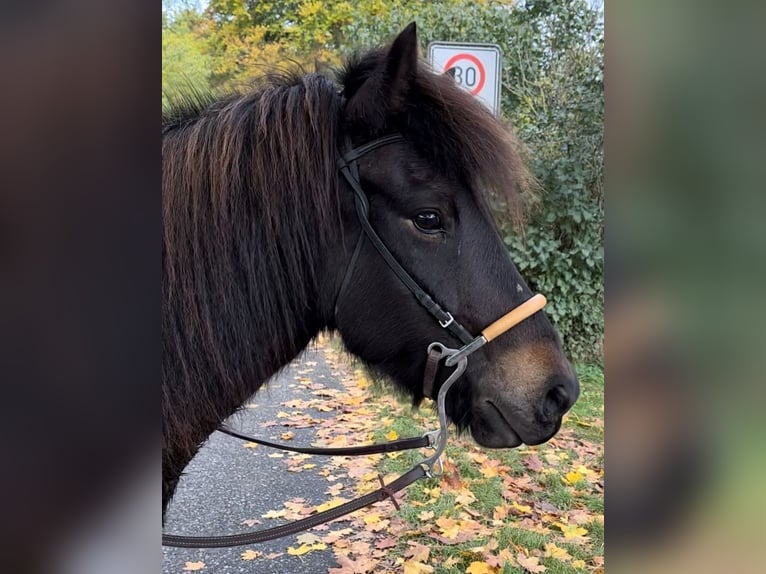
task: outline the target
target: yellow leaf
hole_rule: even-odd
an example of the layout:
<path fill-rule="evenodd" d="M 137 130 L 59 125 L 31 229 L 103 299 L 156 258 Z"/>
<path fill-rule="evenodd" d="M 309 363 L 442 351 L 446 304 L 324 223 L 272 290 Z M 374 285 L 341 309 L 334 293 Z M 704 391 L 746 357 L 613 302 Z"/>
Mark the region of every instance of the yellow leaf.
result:
<path fill-rule="evenodd" d="M 412 561 L 405 561 L 404 564 L 404 574 L 430 574 L 434 572 L 434 568 L 431 566 L 420 562 Z"/>
<path fill-rule="evenodd" d="M 579 472 L 575 471 L 571 471 L 565 475 L 564 480 L 569 484 L 573 485 L 583 481 L 585 476 Z"/>
<path fill-rule="evenodd" d="M 196 571 L 201 570 L 205 567 L 205 563 L 201 561 L 197 561 L 199 562 L 186 562 L 184 567 L 183 570 L 186 571 Z"/>
<path fill-rule="evenodd" d="M 286 432 L 285 432 L 280 435 L 281 440 L 288 441 L 293 439 L 295 435 L 294 436 L 294 432 L 290 431 Z"/>
<path fill-rule="evenodd" d="M 516 502 L 517 501 L 513 501 L 511 506 L 520 512 L 525 513 L 530 513 L 532 512 L 532 508 L 530 506 L 526 505 L 521 505 Z"/>
<path fill-rule="evenodd" d="M 566 561 L 571 559 L 571 555 L 564 549 L 557 546 L 553 543 L 546 543 L 545 548 L 545 557 L 553 558 L 562 561 Z"/>
<path fill-rule="evenodd" d="M 253 449 L 254 449 L 258 447 L 258 444 L 253 442 L 247 442 L 243 444 L 244 448 Z"/>
<path fill-rule="evenodd" d="M 286 509 L 283 509 L 278 511 L 274 510 L 268 511 L 267 513 L 262 515 L 263 518 L 273 519 L 277 518 L 284 517 L 286 513 Z"/>
<path fill-rule="evenodd" d="M 241 554 L 241 558 L 244 560 L 253 560 L 260 557 L 263 553 L 249 549 L 242 553 Z"/>
<path fill-rule="evenodd" d="M 495 477 L 499 475 L 497 468 L 493 466 L 489 466 L 483 465 L 480 469 L 481 474 L 486 478 L 491 478 Z"/>
<path fill-rule="evenodd" d="M 433 488 L 429 489 L 430 488 L 424 488 L 423 491 L 424 493 L 432 498 L 436 499 L 437 498 L 441 495 L 441 490 L 439 486 L 438 485 Z"/>
<path fill-rule="evenodd" d="M 442 517 L 437 520 L 436 523 L 439 527 L 443 535 L 448 539 L 452 539 L 456 538 L 460 530 L 459 524 L 456 520 Z"/>
<path fill-rule="evenodd" d="M 386 439 L 390 441 L 397 440 L 399 437 L 398 433 L 394 430 L 390 430 L 385 436 Z"/>
<path fill-rule="evenodd" d="M 427 521 L 431 520 L 434 516 L 434 512 L 432 511 L 423 511 L 418 514 L 418 518 L 422 521 Z"/>
<path fill-rule="evenodd" d="M 339 506 L 346 502 L 346 500 L 341 498 L 335 498 L 322 504 L 317 507 L 317 512 L 322 512 Z"/>
<path fill-rule="evenodd" d="M 571 525 L 557 524 L 562 531 L 565 539 L 572 539 L 581 537 L 587 534 L 587 530 L 574 524 Z"/>
<path fill-rule="evenodd" d="M 466 574 L 494 574 L 498 571 L 496 569 L 490 566 L 485 562 L 473 561 L 466 570 Z"/>
<path fill-rule="evenodd" d="M 573 561 L 572 562 L 572 566 L 578 569 L 585 569 L 585 563 L 582 559 L 578 559 Z"/>
<path fill-rule="evenodd" d="M 300 556 L 305 554 L 311 551 L 312 549 L 311 547 L 305 544 L 303 544 L 297 548 L 291 547 L 293 546 L 288 547 L 287 552 L 290 555 Z"/>
<path fill-rule="evenodd" d="M 365 516 L 364 519 L 365 524 L 370 525 L 376 524 L 380 522 L 380 515 L 377 513 L 372 513 Z"/>

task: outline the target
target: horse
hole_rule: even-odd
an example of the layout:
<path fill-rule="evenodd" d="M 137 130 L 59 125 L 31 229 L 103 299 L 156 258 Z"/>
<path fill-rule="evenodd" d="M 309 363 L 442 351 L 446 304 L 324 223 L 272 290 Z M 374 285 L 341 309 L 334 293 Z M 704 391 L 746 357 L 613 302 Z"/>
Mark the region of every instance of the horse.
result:
<path fill-rule="evenodd" d="M 518 218 L 523 190 L 533 181 L 525 167 L 515 135 L 448 75 L 433 74 L 419 59 L 416 27 L 413 22 L 387 46 L 352 56 L 336 74 L 298 72 L 264 75 L 249 92 L 220 97 L 192 93 L 163 111 L 162 140 L 163 187 L 162 312 L 163 515 L 187 464 L 215 429 L 321 332 L 338 332 L 348 352 L 410 394 L 415 405 L 424 399 L 423 379 L 427 346 L 433 342 L 454 345 L 456 335 L 430 316 L 363 233 L 351 187 L 339 174 L 338 159 L 344 150 L 392 135 L 391 142 L 372 149 L 357 161 L 358 178 L 368 199 L 369 223 L 399 263 L 435 303 L 451 310 L 450 319 L 474 333 L 533 295 L 508 254 L 492 219 L 491 201 L 503 205 Z M 469 368 L 447 395 L 446 414 L 461 432 L 469 431 L 477 443 L 491 449 L 544 443 L 559 430 L 563 415 L 579 396 L 579 383 L 555 330 L 542 310 L 473 355 Z M 435 380 L 437 391 L 448 370 L 442 365 Z"/>

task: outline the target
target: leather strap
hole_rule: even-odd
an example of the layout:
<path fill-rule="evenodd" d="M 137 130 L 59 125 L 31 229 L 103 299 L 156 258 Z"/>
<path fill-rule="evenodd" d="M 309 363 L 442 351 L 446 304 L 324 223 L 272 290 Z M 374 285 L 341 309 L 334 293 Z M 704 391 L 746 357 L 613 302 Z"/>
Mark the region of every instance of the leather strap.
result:
<path fill-rule="evenodd" d="M 218 548 L 254 544 L 287 536 L 306 530 L 335 519 L 390 497 L 396 505 L 394 494 L 427 475 L 426 469 L 421 465 L 417 465 L 391 483 L 361 497 L 336 507 L 287 524 L 263 530 L 235 535 L 221 536 L 195 536 L 163 535 L 162 544 L 166 546 L 193 548 Z"/>
<path fill-rule="evenodd" d="M 272 442 L 248 436 L 225 426 L 221 426 L 217 430 L 230 436 L 272 448 L 298 453 L 314 455 L 341 456 L 354 456 L 387 453 L 426 447 L 430 446 L 430 439 L 426 436 L 408 438 L 382 443 L 363 446 L 351 447 L 322 448 L 318 447 L 301 447 Z"/>
<path fill-rule="evenodd" d="M 443 354 L 435 348 L 431 348 L 428 352 L 426 365 L 424 370 L 423 389 L 424 395 L 429 398 L 433 398 L 433 390 L 436 377 Z"/>
<path fill-rule="evenodd" d="M 338 166 L 341 172 L 348 182 L 355 194 L 356 212 L 364 233 L 394 273 L 413 294 L 417 300 L 440 324 L 465 345 L 475 339 L 457 320 L 430 297 L 399 263 L 373 228 L 369 220 L 369 202 L 361 187 L 355 162 L 360 157 L 368 152 L 388 144 L 405 140 L 401 135 L 393 134 L 378 139 L 356 148 L 349 150 L 338 159 Z M 343 283 L 349 278 L 351 271 L 350 266 Z"/>

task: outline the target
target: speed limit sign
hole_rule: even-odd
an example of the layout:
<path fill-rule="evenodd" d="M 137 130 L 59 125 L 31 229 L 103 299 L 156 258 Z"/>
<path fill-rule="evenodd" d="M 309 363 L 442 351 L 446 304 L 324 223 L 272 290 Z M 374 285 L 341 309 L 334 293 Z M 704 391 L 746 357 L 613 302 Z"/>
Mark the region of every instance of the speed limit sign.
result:
<path fill-rule="evenodd" d="M 434 70 L 439 73 L 444 73 L 451 70 L 456 82 L 482 101 L 497 117 L 500 111 L 500 98 L 502 54 L 498 45 L 488 44 L 441 42 L 431 42 L 428 47 L 428 60 Z"/>

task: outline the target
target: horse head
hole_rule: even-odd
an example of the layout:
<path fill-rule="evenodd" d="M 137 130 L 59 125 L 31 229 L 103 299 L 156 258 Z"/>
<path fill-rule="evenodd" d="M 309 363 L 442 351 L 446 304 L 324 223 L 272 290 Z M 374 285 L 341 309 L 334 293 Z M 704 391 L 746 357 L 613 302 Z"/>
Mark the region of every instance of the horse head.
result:
<path fill-rule="evenodd" d="M 450 77 L 434 74 L 418 61 L 415 24 L 409 25 L 387 49 L 375 50 L 350 63 L 343 74 L 342 145 L 359 146 L 389 133 L 402 136 L 357 158 L 358 180 L 369 202 L 368 217 L 373 228 L 399 263 L 427 293 L 473 335 L 532 296 L 532 292 L 516 268 L 494 225 L 487 199 L 504 200 L 511 210 L 518 202 L 518 190 L 526 177 L 512 134 Z M 562 417 L 579 396 L 579 385 L 573 369 L 563 352 L 560 340 L 544 312 L 538 312 L 472 355 L 465 374 L 447 395 L 447 415 L 462 429 L 468 429 L 480 445 L 497 448 L 545 442 L 559 430 Z M 327 260 L 337 262 L 323 291 L 335 298 L 333 326 L 339 331 L 348 349 L 376 371 L 382 372 L 420 401 L 424 397 L 423 382 L 427 345 L 437 341 L 449 347 L 461 346 L 420 304 L 369 241 L 360 241 L 358 254 L 353 255 L 361 230 L 352 189 L 344 181 L 339 190 L 344 234 L 341 248 Z M 436 388 L 446 379 L 450 369 L 442 367 L 436 377 Z"/>

